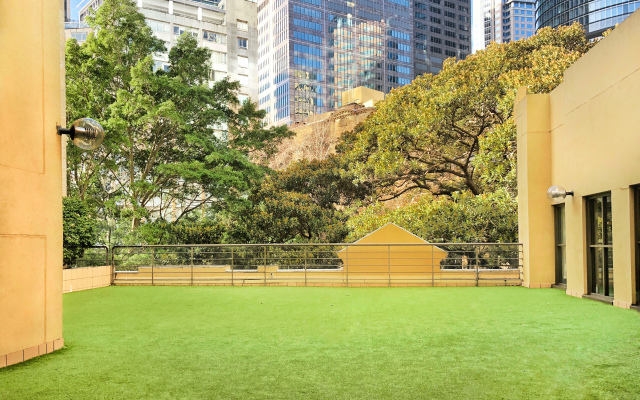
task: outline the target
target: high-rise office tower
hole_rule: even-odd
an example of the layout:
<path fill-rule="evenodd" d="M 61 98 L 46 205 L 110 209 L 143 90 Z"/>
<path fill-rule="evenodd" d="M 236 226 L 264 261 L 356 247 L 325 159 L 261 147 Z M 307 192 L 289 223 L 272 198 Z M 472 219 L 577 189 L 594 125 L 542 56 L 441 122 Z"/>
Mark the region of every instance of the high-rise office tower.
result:
<path fill-rule="evenodd" d="M 530 37 L 534 35 L 536 31 L 536 0 L 520 0 L 516 1 L 508 0 L 480 0 L 476 3 L 478 6 L 478 10 L 474 11 L 476 20 L 478 27 L 474 27 L 474 39 L 473 48 L 474 52 L 478 50 L 486 48 L 491 42 L 504 43 Z"/>
<path fill-rule="evenodd" d="M 212 61 L 211 80 L 218 81 L 228 76 L 231 80 L 240 81 L 241 87 L 239 98 L 243 100 L 249 97 L 253 102 L 258 100 L 257 60 L 258 46 L 256 22 L 257 18 L 257 5 L 255 1 L 245 0 L 238 0 L 227 2 L 223 0 L 135 0 L 139 10 L 145 17 L 155 36 L 163 40 L 168 51 L 175 43 L 178 37 L 185 32 L 190 33 L 198 38 L 199 44 L 212 50 Z M 78 27 L 67 32 L 68 37 L 86 40 L 86 30 L 84 20 L 91 12 L 102 5 L 103 0 L 88 0 L 79 11 L 80 22 Z M 168 68 L 168 53 L 156 56 L 155 62 L 156 68 Z"/>
<path fill-rule="evenodd" d="M 64 0 L 64 21 L 67 22 L 71 21 L 71 0 Z"/>
<path fill-rule="evenodd" d="M 586 0 L 582 1 L 568 0 L 539 0 L 537 14 L 537 25 L 539 28 L 548 26 L 555 28 L 561 25 L 570 25 L 575 22 L 582 24 L 585 30 L 587 38 L 590 39 L 600 36 L 604 31 L 620 23 L 636 10 L 640 7 L 640 1 L 634 0 Z"/>
<path fill-rule="evenodd" d="M 470 51 L 470 13 L 468 0 L 434 0 L 430 3 L 405 0 L 259 0 L 258 9 L 259 73 L 259 104 L 268 114 L 267 119 L 272 125 L 302 121 L 310 115 L 333 110 L 341 105 L 341 92 L 361 86 L 385 92 L 408 83 L 418 74 L 440 71 L 444 58 L 453 57 L 464 58 Z"/>
<path fill-rule="evenodd" d="M 427 73 L 438 73 L 442 68 L 442 63 L 444 59 L 452 57 L 463 59 L 471 53 L 471 6 L 469 0 L 415 0 L 414 5 L 414 32 L 415 76 Z"/>

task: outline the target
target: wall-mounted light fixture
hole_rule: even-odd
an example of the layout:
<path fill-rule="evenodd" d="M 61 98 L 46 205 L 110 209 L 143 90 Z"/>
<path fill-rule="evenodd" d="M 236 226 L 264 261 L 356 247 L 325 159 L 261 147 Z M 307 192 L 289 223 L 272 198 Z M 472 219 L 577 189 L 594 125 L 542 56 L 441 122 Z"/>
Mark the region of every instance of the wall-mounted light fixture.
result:
<path fill-rule="evenodd" d="M 547 193 L 547 197 L 552 204 L 558 204 L 563 203 L 567 195 L 571 196 L 575 195 L 573 191 L 566 191 L 563 187 L 559 186 L 553 186 L 548 189 Z"/>
<path fill-rule="evenodd" d="M 68 134 L 75 145 L 84 150 L 93 150 L 100 146 L 104 139 L 104 130 L 98 122 L 90 118 L 82 118 L 75 121 L 69 129 L 58 126 L 57 131 L 58 135 Z"/>

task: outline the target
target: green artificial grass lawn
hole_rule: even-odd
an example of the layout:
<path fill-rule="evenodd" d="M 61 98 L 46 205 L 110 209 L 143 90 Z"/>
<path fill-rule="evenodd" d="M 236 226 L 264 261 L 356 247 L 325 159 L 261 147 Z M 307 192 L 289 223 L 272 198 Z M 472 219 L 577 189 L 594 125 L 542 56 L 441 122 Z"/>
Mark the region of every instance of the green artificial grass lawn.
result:
<path fill-rule="evenodd" d="M 259 287 L 110 287 L 64 295 L 64 350 L 0 370 L 0 399 L 27 398 L 210 398 L 241 399 L 288 398 L 349 399 L 401 398 L 473 399 L 560 398 L 567 399 L 640 398 L 640 313 L 567 296 L 560 290 L 511 287 L 483 288 L 297 288 Z"/>

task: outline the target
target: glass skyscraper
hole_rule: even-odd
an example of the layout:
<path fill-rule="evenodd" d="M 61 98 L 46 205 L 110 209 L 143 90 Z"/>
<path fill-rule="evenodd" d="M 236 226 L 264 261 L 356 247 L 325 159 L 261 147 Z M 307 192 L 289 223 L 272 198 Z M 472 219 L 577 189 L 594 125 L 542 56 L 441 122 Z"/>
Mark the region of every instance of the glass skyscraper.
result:
<path fill-rule="evenodd" d="M 520 0 L 516 1 L 508 0 L 483 0 L 478 3 L 480 7 L 479 14 L 481 27 L 474 32 L 474 52 L 485 48 L 492 42 L 501 43 L 506 43 L 530 37 L 536 34 L 536 0 Z"/>
<path fill-rule="evenodd" d="M 613 27 L 621 22 L 632 13 L 640 7 L 640 1 L 620 0 L 595 0 L 587 1 L 565 0 L 540 0 L 538 5 L 537 20 L 537 24 L 539 28 L 548 26 L 555 28 L 561 25 L 569 25 L 575 22 L 581 23 L 586 31 L 587 38 L 591 39 L 601 35 L 603 31 Z"/>
<path fill-rule="evenodd" d="M 333 110 L 341 105 L 341 93 L 352 88 L 363 86 L 384 92 L 409 83 L 418 74 L 426 72 L 439 72 L 443 59 L 451 56 L 463 58 L 469 53 L 470 13 L 467 0 L 444 1 L 444 8 L 439 0 L 431 0 L 431 5 L 405 0 L 259 0 L 258 5 L 259 79 L 259 106 L 268 112 L 268 123 L 277 124 L 301 121 L 311 115 Z M 437 27 L 438 31 L 430 30 L 430 26 Z"/>

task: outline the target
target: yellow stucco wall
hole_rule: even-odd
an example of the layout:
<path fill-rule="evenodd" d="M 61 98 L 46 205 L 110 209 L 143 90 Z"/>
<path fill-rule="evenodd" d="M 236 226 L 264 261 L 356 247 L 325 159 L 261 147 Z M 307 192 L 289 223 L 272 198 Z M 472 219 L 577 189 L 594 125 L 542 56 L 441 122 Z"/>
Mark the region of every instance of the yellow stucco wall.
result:
<path fill-rule="evenodd" d="M 439 271 L 440 261 L 448 256 L 446 252 L 434 246 L 395 246 L 385 245 L 375 246 L 375 244 L 429 244 L 424 240 L 391 222 L 355 242 L 358 246 L 349 246 L 337 253 L 342 260 L 344 265 L 348 268 L 350 273 L 365 273 L 372 274 L 377 273 L 381 274 L 399 272 L 407 273 L 412 272 L 417 273 Z"/>
<path fill-rule="evenodd" d="M 63 99 L 64 59 L 63 55 L 62 2 L 54 0 L 25 0 L 21 1 L 0 1 L 0 119 L 2 126 L 0 139 L 0 368 L 58 349 L 62 346 L 62 183 L 61 141 L 56 132 L 56 124 L 63 124 Z"/>
<path fill-rule="evenodd" d="M 348 90 L 341 93 L 342 104 L 355 103 L 362 104 L 368 107 L 372 107 L 379 101 L 384 100 L 384 93 L 367 87 L 360 86 L 353 89 Z"/>
<path fill-rule="evenodd" d="M 563 186 L 566 190 L 575 192 L 575 196 L 567 196 L 565 204 L 567 285 L 567 293 L 579 297 L 588 292 L 587 272 L 586 197 L 604 192 L 611 192 L 612 200 L 614 284 L 614 306 L 627 307 L 637 302 L 635 295 L 635 249 L 633 243 L 633 205 L 632 186 L 640 184 L 640 65 L 640 13 L 636 12 L 565 72 L 564 82 L 548 95 L 531 95 L 521 88 L 516 99 L 515 112 L 518 136 L 519 235 L 524 247 L 524 285 L 534 287 L 548 287 L 555 282 L 555 262 L 553 209 L 546 197 L 546 190 L 553 185 Z"/>

